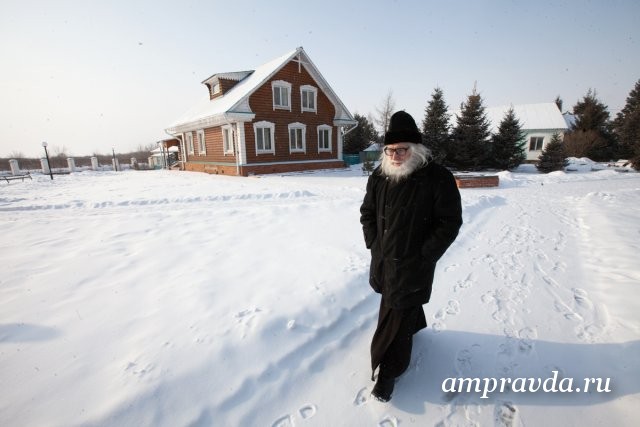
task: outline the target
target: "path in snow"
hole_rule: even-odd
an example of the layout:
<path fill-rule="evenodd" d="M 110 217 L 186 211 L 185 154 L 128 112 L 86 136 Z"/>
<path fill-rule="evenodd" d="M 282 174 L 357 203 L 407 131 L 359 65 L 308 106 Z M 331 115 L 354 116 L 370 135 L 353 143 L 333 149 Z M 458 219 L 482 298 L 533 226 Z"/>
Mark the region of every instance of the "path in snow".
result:
<path fill-rule="evenodd" d="M 525 377 L 547 378 L 556 370 L 561 378 L 570 377 L 579 381 L 598 372 L 604 376 L 621 377 L 615 367 L 599 368 L 597 360 L 615 357 L 617 346 L 588 347 L 587 344 L 607 343 L 613 325 L 607 305 L 591 296 L 592 290 L 597 290 L 596 282 L 579 258 L 600 248 L 602 236 L 608 236 L 612 230 L 606 229 L 589 241 L 584 240 L 584 223 L 593 220 L 594 210 L 582 208 L 579 201 L 593 197 L 589 194 L 576 194 L 574 185 L 566 183 L 561 191 L 546 192 L 544 186 L 498 190 L 488 195 L 474 190 L 463 192 L 465 225 L 459 238 L 439 264 L 438 289 L 426 310 L 431 316 L 431 331 L 417 336 L 411 370 L 400 381 L 390 409 L 369 400 L 370 385 L 357 387 L 353 405 L 357 408 L 369 406 L 369 414 L 378 425 L 396 425 L 401 421 L 415 422 L 415 414 L 424 411 L 424 403 L 411 400 L 427 386 L 426 401 L 428 407 L 441 416 L 427 415 L 431 423 L 442 426 L 481 425 L 515 426 L 534 413 L 537 404 L 557 405 L 558 396 L 504 394 L 484 401 L 466 393 L 443 394 L 438 387 L 447 376 L 508 378 Z M 627 384 L 615 395 L 563 396 L 562 403 L 570 405 L 585 405 L 608 401 L 616 397 L 639 391 L 633 385 Z M 440 336 L 462 324 L 478 337 L 469 341 L 462 337 L 474 335 L 453 333 L 444 339 L 449 348 L 435 350 Z M 326 422 L 337 422 L 335 412 L 323 413 L 323 405 L 315 405 L 319 426 Z M 273 421 L 275 426 L 302 420 L 293 412 Z M 572 417 L 564 413 L 557 417 L 558 425 L 572 422 Z M 628 241 L 617 242 L 618 250 L 634 250 Z M 345 417 L 339 422 L 360 424 L 355 412 L 352 417 Z M 557 338 L 576 345 L 564 345 L 546 341 Z M 489 330 L 480 329 L 489 321 L 495 326 Z M 362 347 L 368 344 L 366 335 L 358 341 Z M 300 384 L 299 389 L 313 388 L 313 384 Z M 355 375 L 364 384 L 371 384 L 361 375 Z M 420 382 L 411 377 L 425 377 L 427 381 Z M 638 372 L 627 366 L 627 372 Z M 434 374 L 433 369 L 446 371 Z M 474 331 L 474 324 L 482 327 Z"/>

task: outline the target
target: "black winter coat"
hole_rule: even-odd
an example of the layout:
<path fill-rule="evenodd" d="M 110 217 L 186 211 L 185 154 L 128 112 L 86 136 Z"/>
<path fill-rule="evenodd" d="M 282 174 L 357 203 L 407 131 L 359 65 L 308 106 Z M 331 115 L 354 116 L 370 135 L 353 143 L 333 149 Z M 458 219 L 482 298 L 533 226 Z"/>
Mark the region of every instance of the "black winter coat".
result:
<path fill-rule="evenodd" d="M 462 215 L 460 195 L 454 177 L 446 168 L 434 163 L 429 163 L 398 183 L 394 183 L 383 175 L 378 167 L 369 178 L 365 197 L 360 210 L 366 248 L 371 249 L 370 284 L 375 291 L 382 294 L 384 300 L 393 308 L 400 309 L 425 304 L 430 298 L 436 263 L 455 239 L 462 224 Z"/>

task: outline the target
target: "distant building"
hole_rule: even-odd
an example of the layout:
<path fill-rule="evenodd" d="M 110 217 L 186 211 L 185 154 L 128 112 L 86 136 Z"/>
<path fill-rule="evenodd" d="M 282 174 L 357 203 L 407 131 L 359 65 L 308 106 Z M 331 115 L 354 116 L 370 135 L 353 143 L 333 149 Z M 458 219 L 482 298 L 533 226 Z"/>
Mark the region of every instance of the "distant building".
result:
<path fill-rule="evenodd" d="M 491 124 L 490 131 L 493 133 L 497 133 L 500 123 L 509 109 L 513 106 L 514 112 L 522 127 L 522 131 L 525 133 L 526 145 L 525 149 L 526 153 L 526 161 L 530 162 L 537 161 L 542 152 L 551 139 L 554 133 L 558 133 L 562 139 L 569 127 L 565 118 L 554 102 L 549 103 L 529 104 L 509 106 L 494 107 L 486 109 L 486 114 Z"/>
<path fill-rule="evenodd" d="M 357 122 L 325 80 L 304 50 L 300 47 L 253 70 L 215 74 L 201 82 L 207 87 L 208 96 L 168 127 L 165 131 L 180 140 L 180 159 L 184 170 L 244 176 L 257 174 L 344 167 L 342 152 L 344 134 L 356 126 Z"/>
<path fill-rule="evenodd" d="M 151 155 L 148 159 L 148 164 L 151 169 L 167 169 L 171 168 L 176 169 L 180 159 L 180 152 L 179 148 L 180 144 L 180 140 L 176 139 L 164 139 L 166 140 L 157 141 L 157 147 L 151 151 Z"/>
<path fill-rule="evenodd" d="M 373 142 L 367 148 L 359 153 L 360 158 L 360 162 L 371 161 L 378 161 L 381 155 L 383 149 L 382 144 Z"/>

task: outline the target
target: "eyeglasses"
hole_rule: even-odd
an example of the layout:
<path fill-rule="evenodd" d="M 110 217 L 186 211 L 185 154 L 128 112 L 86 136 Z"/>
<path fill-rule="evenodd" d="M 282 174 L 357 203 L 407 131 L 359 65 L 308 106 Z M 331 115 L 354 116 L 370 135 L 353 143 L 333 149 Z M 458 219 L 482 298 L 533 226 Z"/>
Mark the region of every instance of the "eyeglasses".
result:
<path fill-rule="evenodd" d="M 397 148 L 385 147 L 383 151 L 384 151 L 385 155 L 392 157 L 395 153 L 396 154 L 400 156 L 404 156 L 409 149 L 409 147 L 401 147 Z"/>

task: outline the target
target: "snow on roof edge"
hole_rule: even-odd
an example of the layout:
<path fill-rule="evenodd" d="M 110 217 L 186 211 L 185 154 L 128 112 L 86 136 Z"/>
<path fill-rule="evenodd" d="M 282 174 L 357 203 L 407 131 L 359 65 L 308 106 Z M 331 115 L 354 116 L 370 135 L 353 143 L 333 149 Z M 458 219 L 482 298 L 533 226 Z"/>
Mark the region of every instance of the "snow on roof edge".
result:
<path fill-rule="evenodd" d="M 490 131 L 493 133 L 497 132 L 498 128 L 506 113 L 510 108 L 514 109 L 515 114 L 521 125 L 523 130 L 534 130 L 553 129 L 566 130 L 568 127 L 564 117 L 554 102 L 547 103 L 519 104 L 504 105 L 495 107 L 489 107 L 485 108 L 486 116 L 490 124 Z M 460 113 L 460 110 L 449 111 L 454 121 Z"/>

